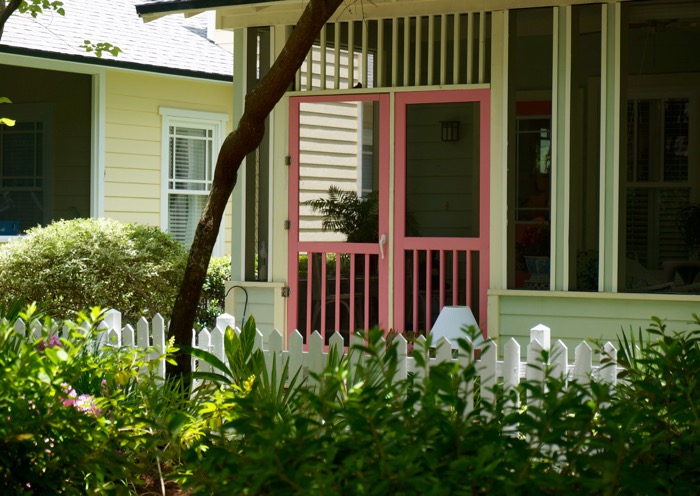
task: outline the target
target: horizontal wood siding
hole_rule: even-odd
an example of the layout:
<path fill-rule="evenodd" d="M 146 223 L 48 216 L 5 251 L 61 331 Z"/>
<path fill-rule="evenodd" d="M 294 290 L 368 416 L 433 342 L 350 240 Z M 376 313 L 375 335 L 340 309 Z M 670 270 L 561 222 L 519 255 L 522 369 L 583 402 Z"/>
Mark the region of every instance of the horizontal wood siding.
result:
<path fill-rule="evenodd" d="M 529 332 L 532 327 L 541 323 L 557 330 L 557 335 L 569 348 L 569 354 L 581 339 L 601 339 L 615 342 L 623 329 L 628 333 L 632 327 L 636 335 L 640 327 L 643 330 L 650 326 L 652 315 L 666 320 L 669 329 L 680 331 L 690 329 L 688 324 L 692 319 L 692 312 L 698 313 L 698 304 L 695 296 L 673 295 L 553 292 L 499 291 L 491 291 L 489 295 L 489 305 L 498 309 L 498 327 L 490 326 L 489 333 L 492 337 L 496 332 L 502 342 L 512 337 L 522 345 L 526 345 L 529 339 Z"/>
<path fill-rule="evenodd" d="M 166 107 L 190 110 L 233 114 L 233 96 L 230 84 L 199 81 L 155 75 L 138 74 L 116 71 L 108 71 L 106 81 L 105 198 L 105 216 L 128 222 L 139 222 L 160 227 L 161 220 L 162 168 L 161 119 L 158 108 Z M 224 221 L 225 254 L 231 253 L 231 208 L 229 203 Z M 231 132 L 231 119 L 229 119 L 227 132 Z"/>

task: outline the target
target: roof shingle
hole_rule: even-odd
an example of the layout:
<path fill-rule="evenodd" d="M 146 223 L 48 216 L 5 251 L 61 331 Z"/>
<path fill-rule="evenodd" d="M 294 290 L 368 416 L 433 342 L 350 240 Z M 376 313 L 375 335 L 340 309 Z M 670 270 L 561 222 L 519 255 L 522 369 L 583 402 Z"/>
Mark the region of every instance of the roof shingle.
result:
<path fill-rule="evenodd" d="M 8 21 L 0 44 L 0 52 L 11 52 L 53 58 L 76 60 L 112 66 L 122 66 L 158 72 L 170 72 L 215 79 L 231 79 L 233 71 L 233 55 L 206 39 L 207 18 L 203 15 L 187 18 L 176 14 L 145 23 L 138 16 L 135 9 L 138 0 L 63 0 L 66 14 L 62 16 L 50 11 L 34 19 L 29 15 L 14 13 Z M 79 47 L 87 40 L 94 42 L 109 42 L 123 50 L 117 58 L 105 53 L 101 59 Z"/>

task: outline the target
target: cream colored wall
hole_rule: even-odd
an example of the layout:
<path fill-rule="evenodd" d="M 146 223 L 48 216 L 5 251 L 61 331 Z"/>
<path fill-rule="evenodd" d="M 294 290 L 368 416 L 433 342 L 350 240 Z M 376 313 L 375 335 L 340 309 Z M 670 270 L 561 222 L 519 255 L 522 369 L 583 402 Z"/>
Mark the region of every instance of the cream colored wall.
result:
<path fill-rule="evenodd" d="M 489 305 L 495 311 L 489 316 L 496 315 L 496 320 L 489 321 L 489 335 L 497 334 L 502 343 L 513 336 L 524 348 L 529 338 L 529 329 L 540 323 L 550 326 L 552 340 L 561 339 L 569 349 L 569 356 L 573 358 L 574 348 L 584 339 L 599 339 L 612 342 L 617 346 L 617 339 L 623 330 L 629 335 L 630 328 L 634 331 L 636 340 L 638 329 L 648 329 L 653 315 L 666 321 L 669 330 L 682 331 L 691 329 L 692 313 L 698 313 L 698 298 L 692 295 L 558 292 L 489 290 Z"/>
<path fill-rule="evenodd" d="M 161 221 L 162 168 L 161 145 L 162 128 L 159 107 L 232 114 L 233 104 L 233 94 L 230 83 L 198 81 L 189 79 L 109 70 L 106 77 L 105 185 L 104 216 L 127 222 L 139 222 L 160 227 Z M 231 205 L 229 202 L 224 221 L 225 254 L 231 254 Z M 228 119 L 226 132 L 230 132 L 232 118 Z"/>

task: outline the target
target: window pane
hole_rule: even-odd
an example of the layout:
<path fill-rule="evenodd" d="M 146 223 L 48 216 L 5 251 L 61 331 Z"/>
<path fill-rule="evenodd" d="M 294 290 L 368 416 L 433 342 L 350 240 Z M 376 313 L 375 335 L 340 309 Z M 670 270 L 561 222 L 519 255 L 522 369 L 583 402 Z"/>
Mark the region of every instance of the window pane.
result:
<path fill-rule="evenodd" d="M 571 92 L 570 187 L 569 196 L 570 215 L 569 232 L 569 290 L 582 291 L 597 291 L 599 285 L 600 173 L 600 98 L 601 36 L 600 27 L 602 22 L 600 5 L 573 6 L 572 61 L 572 86 L 577 89 Z"/>
<path fill-rule="evenodd" d="M 407 106 L 406 116 L 406 235 L 412 237 L 479 237 L 479 203 L 480 199 L 479 180 L 480 151 L 479 146 L 479 104 L 474 102 L 461 103 L 413 104 Z"/>
<path fill-rule="evenodd" d="M 508 217 L 508 256 L 508 289 L 549 289 L 551 193 L 551 114 L 553 35 L 553 10 L 549 8 L 513 10 L 510 18 L 512 39 L 509 49 L 509 59 L 508 84 L 512 91 L 510 114 L 515 121 L 509 141 L 512 152 L 508 154 Z"/>
<path fill-rule="evenodd" d="M 210 139 L 205 140 L 192 138 L 176 137 L 170 139 L 170 176 L 172 189 L 196 191 L 208 191 L 210 186 L 211 172 L 212 143 Z M 191 130 L 204 132 L 206 130 Z"/>
<path fill-rule="evenodd" d="M 300 140 L 299 147 L 300 161 L 299 194 L 300 198 L 299 215 L 300 241 L 325 241 L 376 242 L 378 238 L 378 173 L 379 169 L 378 106 L 377 102 L 335 102 L 311 103 L 303 102 L 300 107 Z"/>
<path fill-rule="evenodd" d="M 207 195 L 169 194 L 169 231 L 175 239 L 183 244 L 187 249 L 191 246 L 194 236 L 197 224 L 200 218 L 207 200 Z"/>
<path fill-rule="evenodd" d="M 622 125 L 626 127 L 621 134 L 626 140 L 621 158 L 623 165 L 621 207 L 620 211 L 622 228 L 620 243 L 618 286 L 622 291 L 641 292 L 700 293 L 700 264 L 698 249 L 700 245 L 700 175 L 697 148 L 691 145 L 697 141 L 698 105 L 693 102 L 700 63 L 697 50 L 687 48 L 700 46 L 700 31 L 686 27 L 698 25 L 700 18 L 694 2 L 673 2 L 660 8 L 648 7 L 649 2 L 631 2 L 623 7 L 623 19 L 627 19 L 622 46 L 627 50 L 622 55 L 627 73 L 623 75 L 623 100 L 627 106 Z"/>

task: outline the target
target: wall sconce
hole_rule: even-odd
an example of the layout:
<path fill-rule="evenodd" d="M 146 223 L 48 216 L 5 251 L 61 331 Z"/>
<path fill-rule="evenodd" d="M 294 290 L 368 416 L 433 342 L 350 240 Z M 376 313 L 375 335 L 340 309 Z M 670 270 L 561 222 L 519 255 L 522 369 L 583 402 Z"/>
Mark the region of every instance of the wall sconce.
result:
<path fill-rule="evenodd" d="M 441 129 L 442 135 L 441 140 L 444 142 L 455 142 L 459 141 L 459 131 L 460 121 L 441 121 Z"/>

